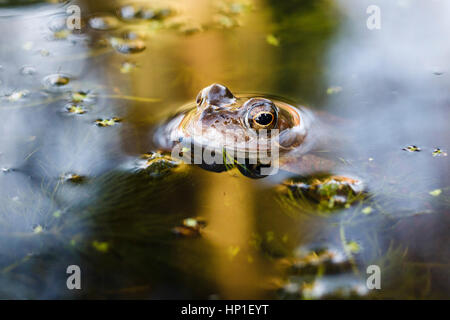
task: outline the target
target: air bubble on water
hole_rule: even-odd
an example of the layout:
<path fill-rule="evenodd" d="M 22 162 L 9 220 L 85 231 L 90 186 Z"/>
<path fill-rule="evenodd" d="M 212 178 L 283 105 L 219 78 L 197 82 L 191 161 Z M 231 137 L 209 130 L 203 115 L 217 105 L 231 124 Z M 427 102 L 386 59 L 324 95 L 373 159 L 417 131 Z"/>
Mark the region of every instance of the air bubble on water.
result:
<path fill-rule="evenodd" d="M 101 30 L 103 31 L 115 29 L 119 27 L 119 22 L 115 16 L 109 15 L 103 14 L 105 15 L 97 15 L 90 18 L 88 22 L 90 27 L 93 29 L 97 30 Z"/>
<path fill-rule="evenodd" d="M 60 16 L 60 17 L 53 18 L 48 24 L 48 28 L 51 33 L 50 38 L 50 39 L 59 40 L 67 39 L 67 38 L 71 33 L 71 31 L 67 28 L 67 24 L 66 17 L 64 17 Z"/>
<path fill-rule="evenodd" d="M 123 6 L 118 9 L 118 16 L 122 19 L 127 21 L 134 20 L 158 20 L 163 19 L 172 14 L 172 10 L 168 8 L 153 8 L 143 5 L 131 4 Z"/>
<path fill-rule="evenodd" d="M 69 89 L 70 85 L 70 76 L 66 74 L 62 74 L 58 73 L 56 74 L 52 74 L 47 76 L 43 79 L 43 83 L 47 90 L 54 92 L 63 91 Z"/>
<path fill-rule="evenodd" d="M 29 76 L 36 74 L 36 68 L 32 66 L 23 66 L 20 70 L 20 74 L 22 75 Z"/>

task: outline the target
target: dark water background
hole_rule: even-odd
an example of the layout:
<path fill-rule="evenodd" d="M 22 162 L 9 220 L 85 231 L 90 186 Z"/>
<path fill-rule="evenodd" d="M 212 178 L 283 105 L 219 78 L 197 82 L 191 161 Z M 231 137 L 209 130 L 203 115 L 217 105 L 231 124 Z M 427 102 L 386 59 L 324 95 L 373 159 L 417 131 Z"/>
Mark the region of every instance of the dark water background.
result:
<path fill-rule="evenodd" d="M 117 10 L 125 1 L 81 1 L 83 30 L 72 33 L 59 25 L 67 5 L 18 1 L 0 1 L 0 298 L 322 298 L 330 295 L 341 298 L 449 298 L 450 286 L 449 213 L 450 199 L 449 158 L 443 154 L 449 150 L 450 62 L 449 22 L 450 4 L 445 1 L 269 1 L 187 1 L 161 1 L 160 8 L 175 8 L 173 15 L 164 19 L 125 22 L 117 18 Z M 194 99 L 200 89 L 217 81 L 236 91 L 262 92 L 292 99 L 320 113 L 336 116 L 336 130 L 342 138 L 335 155 L 343 159 L 333 173 L 356 175 L 367 184 L 368 198 L 347 208 L 328 210 L 309 202 L 290 199 L 280 194 L 277 178 L 257 180 L 246 179 L 235 170 L 219 174 L 184 165 L 164 175 L 152 175 L 146 170 L 136 170 L 135 163 L 141 154 L 154 150 L 151 133 L 157 123 L 184 103 Z M 304 275 L 285 267 L 302 250 L 310 250 L 318 246 L 337 253 L 336 271 L 317 269 Z M 126 31 L 132 31 L 146 44 L 142 53 L 122 54 L 110 46 L 111 38 L 120 39 Z M 172 230 L 191 217 L 202 217 L 207 223 L 198 237 L 179 237 Z M 82 269 L 82 291 L 66 289 L 66 267 L 75 264 Z M 381 7 L 382 29 L 370 31 L 366 26 L 366 8 L 374 3 Z M 82 90 L 91 99 L 82 103 L 87 112 L 79 115 L 66 112 L 72 93 Z M 367 265 L 379 264 L 382 274 L 381 290 L 366 290 Z M 99 13 L 109 14 L 116 27 L 103 32 L 89 27 L 88 18 Z M 59 87 L 50 85 L 43 79 L 52 74 L 68 75 L 70 83 Z M 98 127 L 95 120 L 118 117 L 123 121 L 111 127 Z M 421 148 L 420 153 L 401 150 L 411 144 Z M 437 147 L 444 152 L 432 156 Z"/>

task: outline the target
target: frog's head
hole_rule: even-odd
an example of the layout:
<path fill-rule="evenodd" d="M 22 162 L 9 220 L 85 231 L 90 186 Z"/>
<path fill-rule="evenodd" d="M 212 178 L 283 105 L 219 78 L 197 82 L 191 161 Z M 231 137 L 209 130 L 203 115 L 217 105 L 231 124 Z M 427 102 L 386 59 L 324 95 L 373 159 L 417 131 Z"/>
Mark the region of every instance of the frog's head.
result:
<path fill-rule="evenodd" d="M 204 145 L 219 147 L 227 147 L 230 141 L 234 141 L 234 145 L 239 149 L 249 150 L 252 141 L 256 140 L 261 141 L 263 132 L 267 139 L 276 136 L 279 140 L 280 148 L 290 149 L 301 144 L 307 134 L 307 116 L 298 109 L 284 102 L 246 95 L 237 97 L 225 86 L 218 84 L 213 84 L 199 91 L 196 101 L 196 107 L 186 114 L 180 125 L 184 137 L 190 137 Z"/>

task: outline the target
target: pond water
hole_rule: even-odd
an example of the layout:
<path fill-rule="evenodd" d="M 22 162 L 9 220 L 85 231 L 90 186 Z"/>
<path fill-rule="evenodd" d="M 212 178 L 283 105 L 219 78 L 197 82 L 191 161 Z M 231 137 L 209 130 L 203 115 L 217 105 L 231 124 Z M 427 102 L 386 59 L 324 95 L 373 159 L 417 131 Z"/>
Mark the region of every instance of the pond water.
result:
<path fill-rule="evenodd" d="M 278 299 L 357 298 L 450 298 L 449 266 L 450 186 L 449 164 L 450 48 L 449 3 L 445 1 L 353 1 L 194 0 L 144 2 L 146 1 L 0 1 L 0 298 L 256 298 Z M 319 152 L 337 162 L 331 174 L 351 175 L 363 180 L 366 192 L 342 205 L 328 200 L 298 197 L 281 184 L 291 173 L 256 180 L 245 177 L 236 169 L 218 173 L 179 163 L 158 154 L 153 135 L 157 125 L 183 105 L 194 100 L 200 90 L 213 83 L 222 83 L 237 92 L 258 92 L 289 99 L 328 119 L 334 147 Z M 81 30 L 68 30 L 66 9 L 73 4 L 81 7 Z M 80 266 L 82 290 L 67 290 L 68 265 Z M 367 266 L 377 265 L 381 272 L 381 290 L 366 288 Z M 366 24 L 369 5 L 378 5 L 381 11 L 381 29 L 369 30 Z"/>

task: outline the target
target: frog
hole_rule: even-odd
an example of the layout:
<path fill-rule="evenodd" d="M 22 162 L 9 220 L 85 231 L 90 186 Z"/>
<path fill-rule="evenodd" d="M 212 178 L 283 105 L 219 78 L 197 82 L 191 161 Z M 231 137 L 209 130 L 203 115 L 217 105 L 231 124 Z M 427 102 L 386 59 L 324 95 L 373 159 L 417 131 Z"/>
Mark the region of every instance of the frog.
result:
<path fill-rule="evenodd" d="M 315 185 L 319 186 L 322 180 L 325 184 L 330 182 L 357 185 L 359 187 L 349 189 L 361 190 L 361 181 L 352 177 L 326 175 L 322 173 L 331 172 L 336 165 L 336 160 L 318 155 L 316 151 L 327 140 L 331 140 L 332 134 L 326 134 L 326 127 L 316 114 L 304 106 L 297 105 L 290 101 L 266 95 L 244 94 L 235 94 L 225 85 L 214 83 L 200 90 L 195 100 L 183 106 L 172 116 L 158 127 L 154 135 L 154 142 L 162 152 L 171 152 L 171 156 L 195 164 L 208 171 L 223 172 L 235 167 L 245 176 L 256 179 L 262 178 L 282 172 L 288 172 L 297 176 L 305 177 L 320 173 L 323 180 L 315 178 Z M 293 186 L 303 184 L 284 182 L 287 189 L 292 190 Z"/>

